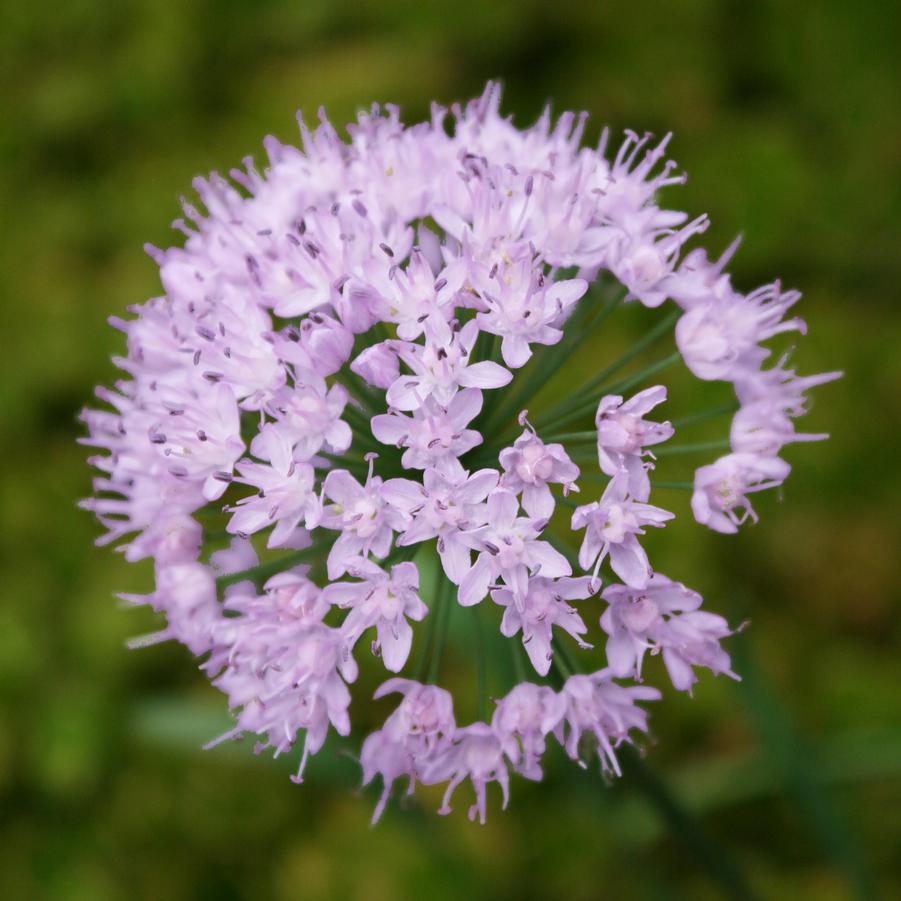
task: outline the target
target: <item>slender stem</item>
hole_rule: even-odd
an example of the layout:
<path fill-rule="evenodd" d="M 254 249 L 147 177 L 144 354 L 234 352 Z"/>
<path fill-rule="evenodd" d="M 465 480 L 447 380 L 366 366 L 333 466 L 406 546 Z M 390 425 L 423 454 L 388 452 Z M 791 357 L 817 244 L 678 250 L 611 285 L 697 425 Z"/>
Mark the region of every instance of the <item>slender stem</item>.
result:
<path fill-rule="evenodd" d="M 484 638 L 482 630 L 480 604 L 471 611 L 471 618 L 473 633 L 473 641 L 475 650 L 477 706 L 478 718 L 483 721 L 487 719 L 486 665 L 486 658 Z"/>
<path fill-rule="evenodd" d="M 569 398 L 547 411 L 543 418 L 547 427 L 557 418 L 568 412 L 575 406 L 580 405 L 581 399 L 587 395 L 591 395 L 614 374 L 658 340 L 674 324 L 681 312 L 676 311 L 666 317 L 621 355 L 587 382 L 570 394 Z"/>
<path fill-rule="evenodd" d="M 386 407 L 384 397 L 380 397 L 370 389 L 366 383 L 352 371 L 347 370 L 343 373 L 342 384 L 357 402 L 372 415 L 385 411 Z"/>
<path fill-rule="evenodd" d="M 365 470 L 368 469 L 368 464 L 362 456 L 349 451 L 339 455 L 320 450 L 316 455 L 336 464 L 340 464 L 342 468 L 361 467 Z"/>
<path fill-rule="evenodd" d="M 697 413 L 685 416 L 672 421 L 673 427 L 677 429 L 686 427 L 705 420 L 736 411 L 739 407 L 738 401 L 734 401 Z"/>
<path fill-rule="evenodd" d="M 588 325 L 586 329 L 577 334 L 573 341 L 573 346 L 578 346 L 599 325 L 621 305 L 625 298 L 625 293 L 620 290 L 621 287 L 618 282 L 613 289 L 614 293 L 610 296 L 596 313 L 594 317 Z"/>
<path fill-rule="evenodd" d="M 613 384 L 599 386 L 591 396 L 585 398 L 583 392 L 577 392 L 578 402 L 569 404 L 570 408 L 568 412 L 557 416 L 554 420 L 546 422 L 542 421 L 540 427 L 549 430 L 557 429 L 563 426 L 578 420 L 594 411 L 598 402 L 603 396 L 613 394 L 622 394 L 659 372 L 680 360 L 681 356 L 677 351 L 651 364 L 629 377 Z"/>
<path fill-rule="evenodd" d="M 565 678 L 576 673 L 580 672 L 580 668 L 569 653 L 568 649 L 557 637 L 552 641 L 556 664 L 563 674 Z"/>
<path fill-rule="evenodd" d="M 581 418 L 592 411 L 603 394 L 624 392 L 652 376 L 681 360 L 681 354 L 677 351 L 649 365 L 632 376 L 610 386 L 601 388 L 594 397 L 580 401 L 580 406 L 564 415 L 558 415 L 554 421 L 546 421 L 542 416 L 535 422 L 538 430 L 551 430 L 560 428 Z M 485 445 L 478 453 L 474 454 L 471 461 L 474 465 L 489 462 L 500 452 L 501 446 Z"/>
<path fill-rule="evenodd" d="M 292 553 L 274 560 L 268 561 L 238 572 L 219 576 L 216 580 L 217 588 L 223 588 L 247 580 L 259 584 L 270 577 L 316 557 L 327 553 L 327 549 L 318 544 Z"/>
<path fill-rule="evenodd" d="M 359 438 L 362 444 L 378 448 L 379 444 L 372 436 L 371 429 L 371 417 L 349 402 L 344 408 L 342 415 L 347 419 L 354 431 L 355 438 Z"/>
<path fill-rule="evenodd" d="M 582 442 L 597 442 L 598 434 L 596 430 L 588 430 L 586 431 L 580 431 L 543 436 L 544 443 L 559 442 L 569 442 L 573 443 Z"/>
<path fill-rule="evenodd" d="M 677 351 L 649 365 L 634 375 L 611 385 L 605 389 L 603 393 L 624 393 L 661 371 L 681 361 L 681 354 Z"/>
<path fill-rule="evenodd" d="M 356 459 L 352 457 L 345 457 L 329 454 L 321 451 L 316 455 L 326 459 L 334 464 L 333 469 L 343 469 L 349 471 L 360 483 L 365 482 L 368 472 L 368 466 L 364 461 Z"/>
<path fill-rule="evenodd" d="M 420 682 L 424 680 L 436 635 L 440 610 L 439 595 L 445 577 L 439 560 L 434 559 L 434 572 L 425 639 L 417 661 L 415 681 Z"/>
<path fill-rule="evenodd" d="M 621 305 L 624 294 L 618 293 L 603 304 L 585 328 L 580 327 L 590 310 L 589 298 L 583 298 L 565 326 L 564 338 L 557 344 L 538 352 L 530 364 L 530 371 L 527 378 L 510 394 L 508 399 L 492 417 L 499 425 L 499 434 L 507 430 L 508 420 L 526 404 L 556 370 L 561 360 L 571 355 L 580 344 L 615 310 Z"/>
<path fill-rule="evenodd" d="M 626 379 L 612 385 L 600 388 L 592 398 L 578 400 L 578 405 L 567 413 L 558 415 L 552 420 L 548 419 L 554 409 L 535 420 L 538 430 L 553 431 L 578 420 L 595 409 L 597 403 L 602 395 L 627 391 L 636 385 L 681 360 L 681 354 L 677 351 L 653 363 Z M 486 445 L 472 456 L 472 465 L 480 465 L 491 461 L 500 451 L 502 445 Z M 573 433 L 579 435 L 587 435 L 592 433 L 586 431 Z M 580 398 L 585 391 L 581 390 L 575 393 Z"/>
<path fill-rule="evenodd" d="M 554 647 L 555 651 L 553 660 L 553 664 L 560 674 L 564 681 L 573 675 L 573 671 L 567 666 L 566 662 L 562 659 L 562 655 L 556 653 L 557 649 L 557 646 L 555 642 Z"/>
<path fill-rule="evenodd" d="M 694 856 L 697 861 L 726 892 L 726 897 L 740 901 L 752 901 L 755 897 L 745 877 L 726 849 L 710 835 L 669 790 L 659 777 L 645 764 L 637 750 L 625 741 L 616 751 L 625 766 L 626 777 L 642 793 L 669 828 L 673 837 Z M 562 643 L 555 641 L 554 665 L 564 679 L 581 670 L 570 656 Z"/>
<path fill-rule="evenodd" d="M 711 836 L 670 791 L 665 784 L 643 761 L 638 751 L 625 743 L 616 751 L 623 762 L 627 779 L 646 799 L 669 828 L 670 833 L 695 859 L 722 888 L 726 897 L 738 901 L 752 901 L 755 897 L 746 878 L 724 846 Z"/>
<path fill-rule="evenodd" d="M 694 484 L 690 481 L 682 481 L 660 480 L 655 478 L 651 480 L 653 488 L 660 488 L 684 490 L 694 490 Z M 597 481 L 604 482 L 608 481 L 610 477 L 606 474 L 601 472 L 590 472 L 586 473 L 582 473 L 579 478 L 580 481 Z"/>
<path fill-rule="evenodd" d="M 521 683 L 527 681 L 526 669 L 523 660 L 523 652 L 521 643 L 514 638 L 509 645 L 511 650 L 514 673 L 517 683 Z"/>
<path fill-rule="evenodd" d="M 438 588 L 438 593 L 436 597 L 436 631 L 434 645 L 432 649 L 428 678 L 429 683 L 435 684 L 440 670 L 440 665 L 447 634 L 451 608 L 454 603 L 452 593 L 447 590 L 451 583 L 444 577 Z"/>
<path fill-rule="evenodd" d="M 732 448 L 729 440 L 723 440 L 686 444 L 664 445 L 654 449 L 655 456 L 664 456 L 688 454 L 710 450 L 718 450 Z"/>

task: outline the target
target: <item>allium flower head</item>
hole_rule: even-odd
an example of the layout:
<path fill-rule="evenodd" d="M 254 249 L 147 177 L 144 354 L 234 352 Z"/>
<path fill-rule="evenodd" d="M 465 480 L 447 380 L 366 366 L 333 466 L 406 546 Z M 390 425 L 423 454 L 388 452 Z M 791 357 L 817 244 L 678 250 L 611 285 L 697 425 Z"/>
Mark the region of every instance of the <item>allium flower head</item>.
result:
<path fill-rule="evenodd" d="M 735 677 L 723 643 L 732 632 L 725 619 L 701 609 L 701 595 L 657 572 L 644 543 L 648 529 L 695 527 L 673 494 L 659 507 L 657 488 L 691 488 L 694 520 L 721 533 L 758 520 L 748 496 L 784 484 L 790 466 L 778 456 L 786 445 L 826 437 L 794 431 L 810 389 L 838 375 L 799 376 L 768 342 L 786 332 L 804 334 L 804 321 L 791 316 L 800 295 L 774 282 L 743 295 L 725 270 L 738 242 L 714 260 L 694 243 L 708 219 L 661 207 L 659 193 L 685 180 L 667 155 L 670 141 L 630 132 L 616 150 L 606 128 L 597 147 L 581 147 L 585 116 L 545 114 L 523 130 L 500 113 L 500 88 L 491 83 L 480 97 L 406 128 L 394 106 L 362 112 L 343 138 L 323 114 L 312 128 L 301 119 L 299 148 L 266 138 L 264 162 L 194 180 L 196 199 L 184 203 L 181 246 L 147 249 L 160 268 L 162 294 L 110 321 L 127 336 L 120 381 L 96 391 L 102 409 L 84 411 L 85 444 L 94 449 L 93 497 L 83 502 L 130 561 L 153 560 L 154 590 L 125 600 L 153 607 L 164 623 L 136 647 L 174 638 L 193 654 L 234 715 L 234 728 L 209 743 L 255 735 L 257 749 L 298 756 L 297 782 L 310 756 L 352 741 L 360 748 L 363 785 L 382 779 L 373 819 L 381 817 L 397 782 L 443 786 L 442 814 L 471 786 L 470 818 L 485 822 L 490 791 L 508 802 L 512 773 L 539 781 L 544 754 L 562 751 L 582 765 L 595 752 L 605 773 L 620 773 L 616 749 L 650 729 L 644 703 L 659 700 L 652 657 L 659 654 L 674 688 L 690 691 L 701 668 Z M 712 462 L 694 459 L 694 482 L 670 481 L 668 467 L 720 443 L 670 443 L 677 428 L 652 413 L 664 402 L 686 412 L 674 426 L 713 419 L 653 379 L 680 359 L 698 379 L 730 384 L 734 398 L 729 453 Z M 450 617 L 470 620 L 476 637 L 489 625 L 508 640 L 516 681 L 496 700 L 486 697 L 483 675 L 493 667 L 481 639 L 448 642 Z M 380 727 L 360 742 L 352 734 L 351 691 L 361 667 L 390 674 L 372 701 L 400 697 Z M 609 340 L 602 323 L 625 304 L 678 309 L 631 348 Z M 439 682 L 445 647 L 463 672 L 473 657 L 479 709 Z M 676 353 L 621 374 L 676 320 Z"/>

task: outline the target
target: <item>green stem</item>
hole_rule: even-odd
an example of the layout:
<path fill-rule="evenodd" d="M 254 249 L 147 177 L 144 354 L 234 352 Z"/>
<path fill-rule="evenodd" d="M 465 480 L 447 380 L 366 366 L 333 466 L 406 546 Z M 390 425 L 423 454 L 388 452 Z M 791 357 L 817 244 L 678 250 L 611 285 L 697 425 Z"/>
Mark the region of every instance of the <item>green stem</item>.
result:
<path fill-rule="evenodd" d="M 560 675 L 560 676 L 564 681 L 574 674 L 573 673 L 562 659 L 560 654 L 556 653 L 557 648 L 555 643 L 554 648 L 555 652 L 554 653 L 553 665 Z"/>
<path fill-rule="evenodd" d="M 614 374 L 649 347 L 671 328 L 681 313 L 676 310 L 661 321 L 615 360 L 572 393 L 568 399 L 547 411 L 543 418 L 546 428 L 552 427 L 556 419 L 569 412 L 573 407 L 581 404 L 581 399 L 587 395 L 591 395 Z"/>
<path fill-rule="evenodd" d="M 569 442 L 573 443 L 582 442 L 596 442 L 598 437 L 597 430 L 588 430 L 586 431 L 579 431 L 546 436 L 541 439 L 546 443 L 558 442 L 556 443 Z"/>
<path fill-rule="evenodd" d="M 592 412 L 603 394 L 623 393 L 661 371 L 681 360 L 681 355 L 677 351 L 651 364 L 628 378 L 607 387 L 601 388 L 595 397 L 580 402 L 580 406 L 569 413 L 549 422 L 544 421 L 543 417 L 536 420 L 536 426 L 539 431 L 557 429 L 569 424 Z M 502 446 L 485 446 L 472 456 L 470 462 L 473 466 L 489 464 L 499 453 L 502 448 Z M 571 434 L 592 434 L 586 431 Z"/>
<path fill-rule="evenodd" d="M 371 416 L 369 416 L 361 410 L 349 403 L 344 408 L 342 415 L 348 422 L 353 430 L 355 439 L 357 439 L 364 445 L 371 448 L 376 449 L 381 445 L 372 435 L 371 426 Z"/>
<path fill-rule="evenodd" d="M 627 779 L 646 799 L 669 828 L 670 833 L 722 889 L 725 897 L 739 901 L 752 901 L 755 897 L 746 878 L 724 846 L 711 836 L 670 791 L 663 781 L 649 768 L 635 749 L 626 743 L 616 750 L 622 762 Z"/>
<path fill-rule="evenodd" d="M 320 546 L 313 546 L 249 568 L 238 572 L 219 576 L 216 580 L 217 587 L 221 589 L 246 580 L 251 580 L 256 584 L 260 584 L 272 576 L 315 558 L 318 555 L 326 555 L 327 549 Z"/>
<path fill-rule="evenodd" d="M 531 362 L 528 376 L 509 397 L 492 418 L 499 424 L 499 435 L 507 430 L 508 420 L 522 408 L 547 381 L 550 375 L 554 373 L 562 360 L 570 356 L 575 350 L 622 302 L 624 295 L 619 294 L 607 300 L 595 314 L 593 320 L 584 328 L 580 327 L 590 310 L 589 298 L 583 298 L 565 326 L 564 337 L 558 344 L 537 352 Z"/>
<path fill-rule="evenodd" d="M 446 641 L 451 608 L 454 603 L 452 591 L 448 593 L 448 586 L 453 587 L 446 577 L 441 580 L 436 598 L 436 632 L 434 644 L 432 650 L 428 678 L 428 683 L 435 684 L 440 670 L 441 659 Z"/>
<path fill-rule="evenodd" d="M 431 594 L 425 639 L 417 662 L 415 680 L 422 683 L 425 678 L 427 669 L 436 635 L 440 609 L 439 596 L 441 589 L 441 584 L 445 579 L 440 562 L 437 558 L 433 558 L 434 569 Z"/>
<path fill-rule="evenodd" d="M 725 890 L 726 897 L 740 901 L 753 901 L 754 896 L 745 877 L 726 849 L 715 840 L 678 800 L 654 772 L 645 764 L 637 750 L 627 742 L 616 748 L 627 778 L 644 796 L 669 828 L 675 840 L 694 856 L 699 865 Z M 565 679 L 581 670 L 571 657 L 563 644 L 555 641 L 554 665 Z"/>
<path fill-rule="evenodd" d="M 632 376 L 628 377 L 605 388 L 603 393 L 625 393 L 652 376 L 682 360 L 681 354 L 676 351 L 650 365 Z"/>
<path fill-rule="evenodd" d="M 471 617 L 473 632 L 473 642 L 475 650 L 477 706 L 478 718 L 483 721 L 487 720 L 486 663 L 485 647 L 481 621 L 480 604 L 471 611 Z"/>
<path fill-rule="evenodd" d="M 714 441 L 686 444 L 664 445 L 654 449 L 654 454 L 659 457 L 666 456 L 688 454 L 711 450 L 731 449 L 731 443 L 727 440 Z"/>
<path fill-rule="evenodd" d="M 514 638 L 510 642 L 509 646 L 511 650 L 513 667 L 515 677 L 517 684 L 527 681 L 527 674 L 523 659 L 523 651 L 521 643 Z"/>
<path fill-rule="evenodd" d="M 738 401 L 734 401 L 697 413 L 685 416 L 672 421 L 672 426 L 677 429 L 686 427 L 718 416 L 736 411 L 739 407 Z"/>
<path fill-rule="evenodd" d="M 677 351 L 666 357 L 654 362 L 633 375 L 614 384 L 601 386 L 589 398 L 584 398 L 584 393 L 580 391 L 576 395 L 579 399 L 576 403 L 569 403 L 570 409 L 566 414 L 556 416 L 555 420 L 541 421 L 540 428 L 549 431 L 560 428 L 580 419 L 594 411 L 599 401 L 603 396 L 613 394 L 623 394 L 635 386 L 680 360 L 681 356 Z"/>
<path fill-rule="evenodd" d="M 565 678 L 580 672 L 580 668 L 574 660 L 565 646 L 559 639 L 554 638 L 552 642 L 554 653 L 555 664 L 561 672 Z"/>
<path fill-rule="evenodd" d="M 352 371 L 348 369 L 342 373 L 342 384 L 355 400 L 371 415 L 385 412 L 386 408 L 384 397 L 380 397 L 372 391 L 366 383 Z"/>
<path fill-rule="evenodd" d="M 343 468 L 361 468 L 365 471 L 368 470 L 368 463 L 362 456 L 349 451 L 340 455 L 319 450 L 315 456 L 321 457 Z"/>

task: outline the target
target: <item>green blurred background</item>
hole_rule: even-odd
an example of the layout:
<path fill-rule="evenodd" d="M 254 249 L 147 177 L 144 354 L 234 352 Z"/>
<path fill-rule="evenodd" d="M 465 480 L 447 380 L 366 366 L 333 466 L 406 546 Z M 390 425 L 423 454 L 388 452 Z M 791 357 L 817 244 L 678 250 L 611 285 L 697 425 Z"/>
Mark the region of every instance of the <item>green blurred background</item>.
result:
<path fill-rule="evenodd" d="M 639 899 L 740 897 L 712 873 L 712 861 L 743 871 L 757 898 L 901 898 L 901 702 L 896 593 L 901 482 L 897 460 L 901 379 L 901 148 L 899 22 L 894 2 L 668 2 L 633 4 L 459 1 L 451 6 L 384 0 L 74 0 L 30 3 L 0 2 L 0 210 L 0 300 L 6 320 L 0 336 L 0 427 L 2 431 L 0 674 L 0 896 L 11 899 L 299 899 L 494 898 Z M 288 782 L 286 766 L 242 749 L 198 750 L 227 721 L 220 698 L 176 646 L 127 653 L 124 639 L 153 627 L 147 614 L 118 610 L 113 592 L 148 589 L 149 572 L 92 545 L 98 527 L 74 502 L 90 490 L 76 417 L 95 385 L 115 377 L 110 357 L 124 346 L 105 319 L 159 291 L 155 268 L 140 246 L 173 242 L 168 226 L 192 176 L 257 153 L 266 132 L 294 141 L 293 111 L 325 104 L 337 124 L 373 100 L 401 102 L 408 122 L 425 115 L 429 100 L 452 101 L 478 93 L 489 76 L 506 81 L 505 107 L 526 125 L 550 97 L 558 108 L 586 108 L 595 123 L 677 133 L 671 150 L 692 178 L 665 200 L 714 221 L 704 241 L 717 250 L 741 230 L 747 238 L 733 266 L 737 284 L 747 289 L 777 276 L 802 289 L 810 334 L 796 354 L 803 372 L 843 368 L 847 377 L 819 390 L 805 428 L 832 432 L 831 442 L 787 449 L 796 467 L 783 496 L 762 501 L 763 524 L 734 538 L 674 527 L 652 549 L 660 568 L 700 589 L 713 609 L 753 626 L 730 644 L 746 680 L 702 679 L 693 699 L 672 694 L 654 711 L 653 783 L 632 773 L 613 788 L 553 756 L 544 785 L 515 780 L 511 811 L 492 810 L 486 828 L 468 824 L 462 794 L 454 817 L 438 818 L 428 793 L 424 807 L 392 808 L 377 830 L 367 826 L 374 795 L 358 792 L 353 768 L 340 758 L 315 760 L 303 788 Z M 452 655 L 450 679 L 467 686 L 468 663 Z M 664 788 L 679 810 L 658 802 Z M 684 514 L 687 496 L 670 504 Z"/>

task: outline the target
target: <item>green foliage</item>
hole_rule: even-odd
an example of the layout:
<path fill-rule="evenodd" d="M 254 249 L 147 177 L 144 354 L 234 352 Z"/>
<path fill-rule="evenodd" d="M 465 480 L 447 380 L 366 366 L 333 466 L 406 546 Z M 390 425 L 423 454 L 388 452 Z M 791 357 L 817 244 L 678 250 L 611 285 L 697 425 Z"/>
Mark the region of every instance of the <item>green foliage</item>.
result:
<path fill-rule="evenodd" d="M 901 280 L 897 24 L 892 3 L 658 2 L 617 8 L 595 2 L 458 2 L 452 5 L 362 0 L 89 0 L 31 5 L 2 0 L 0 39 L 0 202 L 4 211 L 0 396 L 2 602 L 0 606 L 0 894 L 11 899 L 475 898 L 723 898 L 703 835 L 715 837 L 759 898 L 899 897 L 901 758 L 896 551 L 901 486 L 896 451 L 901 325 L 895 293 Z M 752 627 L 741 637 L 744 683 L 702 680 L 693 700 L 671 695 L 652 712 L 657 745 L 648 749 L 649 781 L 634 772 L 612 789 L 553 754 L 544 785 L 515 781 L 511 812 L 493 811 L 485 828 L 433 815 L 436 797 L 394 806 L 376 831 L 368 828 L 373 793 L 357 794 L 352 745 L 334 745 L 312 762 L 303 788 L 287 781 L 288 765 L 253 756 L 247 744 L 199 750 L 230 724 L 219 697 L 178 647 L 126 652 L 125 638 L 154 630 L 150 613 L 117 609 L 114 591 L 147 591 L 151 573 L 91 544 L 98 529 L 74 501 L 91 490 L 75 416 L 97 382 L 111 382 L 122 339 L 104 320 L 161 290 L 141 244 L 176 240 L 166 229 L 192 176 L 258 152 L 265 132 L 292 140 L 296 107 L 312 118 L 321 103 L 339 123 L 373 99 L 399 101 L 410 119 L 425 115 L 430 99 L 465 99 L 495 75 L 507 81 L 507 107 L 523 125 L 552 97 L 556 108 L 589 108 L 593 124 L 677 132 L 672 149 L 692 178 L 671 200 L 714 221 L 705 239 L 716 251 L 743 229 L 747 238 L 734 263 L 736 282 L 747 289 L 778 275 L 803 290 L 810 331 L 797 360 L 804 371 L 845 368 L 847 378 L 820 390 L 805 429 L 832 432 L 831 442 L 786 451 L 795 468 L 781 506 L 775 497 L 760 501 L 762 525 L 729 539 L 678 522 L 647 542 L 659 569 L 698 588 L 713 608 Z M 499 691 L 523 664 L 497 639 L 486 612 L 478 638 L 466 617 L 451 616 L 442 669 L 463 696 L 477 696 L 470 647 L 484 642 L 488 691 Z M 573 354 L 583 382 L 631 347 L 658 315 L 633 309 L 612 314 Z M 666 415 L 685 422 L 680 445 L 721 441 L 725 417 L 691 418 L 729 399 L 669 368 L 672 401 Z M 660 479 L 677 487 L 699 460 L 688 452 L 660 458 Z M 385 713 L 390 702 L 369 703 L 365 673 L 352 712 L 361 730 Z M 688 492 L 661 488 L 659 503 L 687 517 Z M 625 380 L 669 351 L 659 348 L 615 374 Z M 548 382 L 547 406 L 566 401 L 569 387 Z M 647 677 L 662 682 L 659 661 L 651 661 Z"/>

